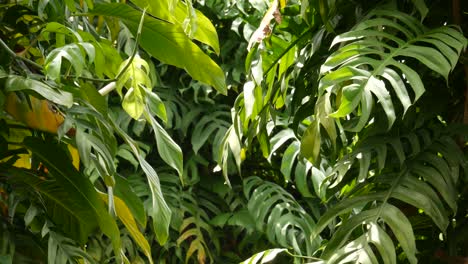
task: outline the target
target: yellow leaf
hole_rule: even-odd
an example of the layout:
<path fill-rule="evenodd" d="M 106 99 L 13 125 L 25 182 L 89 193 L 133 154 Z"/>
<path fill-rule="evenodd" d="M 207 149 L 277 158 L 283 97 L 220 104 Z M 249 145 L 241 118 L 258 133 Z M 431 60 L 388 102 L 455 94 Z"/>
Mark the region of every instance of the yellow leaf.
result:
<path fill-rule="evenodd" d="M 11 150 L 19 149 L 21 148 L 20 144 L 22 143 L 24 138 L 32 135 L 31 131 L 27 129 L 17 128 L 11 128 L 10 126 L 9 130 L 9 134 L 7 135 L 3 135 L 7 137 L 8 142 L 12 143 L 14 144 L 8 144 L 8 149 Z M 18 158 L 13 165 L 14 167 L 30 169 L 31 167 L 31 156 L 32 155 L 24 153 L 26 154 L 17 154 Z M 8 157 L 2 160 L 3 161 L 7 160 L 11 157 Z"/>
<path fill-rule="evenodd" d="M 138 245 L 142 250 L 149 260 L 151 264 L 153 264 L 151 253 L 150 245 L 146 239 L 140 231 L 133 216 L 131 212 L 123 200 L 114 195 L 113 197 L 114 199 L 115 210 L 117 215 L 120 220 L 125 226 L 133 239 Z M 104 193 L 99 193 L 102 199 L 108 204 L 108 195 Z"/>
<path fill-rule="evenodd" d="M 80 160 L 79 153 L 77 149 L 71 145 L 67 145 L 67 146 L 72 158 L 72 162 L 74 166 L 77 170 L 79 170 Z"/>
<path fill-rule="evenodd" d="M 54 109 L 52 104 L 46 100 L 42 100 L 32 96 L 29 96 L 30 106 L 26 100 L 21 100 L 15 93 L 11 92 L 7 96 L 4 108 L 6 112 L 18 121 L 22 122 L 30 128 L 52 133 L 57 133 L 58 127 L 64 122 L 64 117 Z"/>
<path fill-rule="evenodd" d="M 286 5 L 286 0 L 281 0 L 279 1 L 280 3 L 280 7 L 281 9 L 285 7 Z"/>
<path fill-rule="evenodd" d="M 46 100 L 42 100 L 32 96 L 29 96 L 30 105 L 26 100 L 21 100 L 14 92 L 10 92 L 7 96 L 4 108 L 6 112 L 18 121 L 24 124 L 30 128 L 52 133 L 56 134 L 59 126 L 64 122 L 64 118 L 60 113 L 55 110 L 50 102 Z M 30 136 L 32 135 L 30 131 L 25 129 L 10 129 L 10 134 L 8 137 L 9 142 L 21 143 L 26 136 Z M 13 166 L 31 169 L 30 155 L 26 154 L 20 154 L 18 159 Z M 79 170 L 80 159 L 77 149 L 70 145 L 67 146 L 71 155 L 73 164 L 76 169 Z M 20 148 L 10 145 L 9 149 Z"/>

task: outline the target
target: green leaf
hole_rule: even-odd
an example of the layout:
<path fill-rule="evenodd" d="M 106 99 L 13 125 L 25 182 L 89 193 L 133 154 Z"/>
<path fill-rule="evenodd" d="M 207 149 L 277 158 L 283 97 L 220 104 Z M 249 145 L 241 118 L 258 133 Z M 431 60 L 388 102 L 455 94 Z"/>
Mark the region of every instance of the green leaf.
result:
<path fill-rule="evenodd" d="M 434 71 L 442 75 L 446 80 L 448 77 L 448 75 L 451 69 L 451 65 L 443 55 L 437 50 L 433 48 L 419 46 L 413 45 L 415 46 L 410 46 L 403 49 L 395 53 L 395 56 L 405 56 L 415 58 Z"/>
<path fill-rule="evenodd" d="M 430 216 L 441 231 L 445 232 L 446 228 L 447 228 L 449 223 L 448 216 L 442 203 L 435 191 L 426 183 L 417 179 L 413 177 L 405 177 L 399 186 L 393 189 L 391 195 L 395 198 L 405 202 L 423 210 L 426 214 Z"/>
<path fill-rule="evenodd" d="M 301 154 L 308 159 L 313 163 L 315 163 L 318 161 L 320 150 L 321 144 L 320 127 L 320 123 L 315 120 L 309 125 L 309 126 L 302 137 L 300 151 L 301 149 Z"/>
<path fill-rule="evenodd" d="M 215 28 L 209 19 L 200 11 L 195 9 L 195 14 L 196 18 L 194 22 L 195 25 L 195 29 L 192 36 L 194 40 L 195 39 L 211 47 L 218 56 L 220 51 L 218 36 Z M 181 26 L 188 15 L 186 5 L 183 1 L 178 1 L 174 14 L 176 19 Z M 153 3 L 157 1 L 149 1 Z"/>
<path fill-rule="evenodd" d="M 122 106 L 124 109 L 133 119 L 138 120 L 141 116 L 145 108 L 145 99 L 146 91 L 151 91 L 153 85 L 151 80 L 149 77 L 150 68 L 147 62 L 138 56 L 134 56 L 121 63 L 119 70 L 121 74 L 116 83 L 116 90 L 121 97 L 123 93 L 122 90 L 124 86 L 128 89 L 123 99 Z"/>
<path fill-rule="evenodd" d="M 20 76 L 10 75 L 6 81 L 5 84 L 6 91 L 13 91 L 30 90 L 36 92 L 45 98 L 57 104 L 66 106 L 67 107 L 71 107 L 73 104 L 73 97 L 71 93 L 60 90 L 52 87 L 42 82 L 31 79 L 25 78 Z"/>
<path fill-rule="evenodd" d="M 107 102 L 104 96 L 103 96 L 97 91 L 95 87 L 88 83 L 82 83 L 80 86 L 80 96 L 85 100 L 89 102 L 100 114 L 105 115 L 107 114 L 108 108 Z"/>
<path fill-rule="evenodd" d="M 153 114 L 160 118 L 166 125 L 168 123 L 166 108 L 164 104 L 157 94 L 150 91 L 147 91 L 146 96 L 146 104 L 151 112 Z"/>
<path fill-rule="evenodd" d="M 391 85 L 395 88 L 395 92 L 398 97 L 404 108 L 404 113 L 405 113 L 411 104 L 411 101 L 407 91 L 404 89 L 405 85 L 403 80 L 402 79 L 395 71 L 390 68 L 386 68 L 381 76 L 391 83 Z"/>
<path fill-rule="evenodd" d="M 166 244 L 169 234 L 169 227 L 171 219 L 171 211 L 166 202 L 163 196 L 158 175 L 152 166 L 142 157 L 141 152 L 136 142 L 116 124 L 115 120 L 111 118 L 112 125 L 115 130 L 124 140 L 128 144 L 136 158 L 137 158 L 143 171 L 147 177 L 151 192 L 152 203 L 148 213 L 152 218 L 157 241 L 162 245 Z"/>
<path fill-rule="evenodd" d="M 362 86 L 355 84 L 353 84 L 342 88 L 342 93 L 340 106 L 338 110 L 330 115 L 330 117 L 338 118 L 340 117 L 344 117 L 352 112 L 358 105 L 361 99 L 361 94 L 364 88 Z"/>
<path fill-rule="evenodd" d="M 384 199 L 385 194 L 381 193 L 377 193 L 373 194 L 370 194 L 358 196 L 350 198 L 343 200 L 339 203 L 333 207 L 329 209 L 322 215 L 313 231 L 311 238 L 313 239 L 321 233 L 327 226 L 330 222 L 340 215 L 350 211 L 357 206 L 361 206 L 367 203 L 375 201 Z"/>
<path fill-rule="evenodd" d="M 270 139 L 270 143 L 271 147 L 270 153 L 268 157 L 268 159 L 271 163 L 271 158 L 274 153 L 286 142 L 291 139 L 296 139 L 294 132 L 292 129 L 286 129 L 282 130 Z"/>
<path fill-rule="evenodd" d="M 86 63 L 85 58 L 80 48 L 80 46 L 84 48 L 88 54 L 90 64 L 94 59 L 94 48 L 91 44 L 87 43 L 72 43 L 55 49 L 48 54 L 45 61 L 45 70 L 48 77 L 53 80 L 59 79 L 61 76 L 62 61 L 64 59 L 68 60 L 75 71 L 77 76 L 81 76 L 83 72 L 86 67 Z"/>
<path fill-rule="evenodd" d="M 300 144 L 298 141 L 294 141 L 294 142 L 290 144 L 283 154 L 283 157 L 281 163 L 281 169 L 280 169 L 283 174 L 285 178 L 285 181 L 290 181 L 291 177 L 291 172 L 295 161 L 299 153 Z"/>
<path fill-rule="evenodd" d="M 405 252 L 410 263 L 417 263 L 415 255 L 417 253 L 413 231 L 410 222 L 400 210 L 394 206 L 389 204 L 381 204 L 380 208 L 376 208 L 364 211 L 352 217 L 344 222 L 338 230 L 334 234 L 331 240 L 327 244 L 327 246 L 321 256 L 324 259 L 332 258 L 334 253 L 343 245 L 354 230 L 367 222 L 375 219 L 382 218 L 389 226 Z M 378 238 L 370 238 L 363 237 L 364 241 L 360 241 L 359 244 L 370 242 L 374 242 L 374 244 L 378 250 L 383 250 L 393 248 L 390 242 L 388 235 L 384 234 L 383 236 Z M 390 259 L 394 259 L 394 249 L 389 252 L 385 251 L 384 256 Z M 373 230 L 374 234 L 375 235 L 375 230 Z M 384 242 L 387 245 L 383 245 Z"/>
<path fill-rule="evenodd" d="M 438 171 L 432 167 L 421 164 L 417 164 L 412 167 L 412 172 L 413 172 L 426 180 L 437 190 L 447 203 L 454 212 L 455 212 L 457 208 L 456 199 L 456 191 L 452 182 L 450 173 L 448 174 L 442 174 Z M 443 180 L 448 176 L 450 179 Z"/>
<path fill-rule="evenodd" d="M 142 94 L 139 90 L 139 88 L 132 88 L 127 91 L 127 92 L 122 102 L 122 106 L 123 108 L 133 119 L 138 120 L 142 115 L 145 109 L 145 101 Z"/>
<path fill-rule="evenodd" d="M 398 240 L 406 255 L 406 256 L 411 264 L 418 263 L 415 255 L 417 252 L 413 230 L 409 221 L 405 215 L 397 208 L 391 205 L 387 204 L 381 210 L 381 216 L 385 223 L 389 225 L 393 233 Z"/>
<path fill-rule="evenodd" d="M 192 135 L 191 140 L 193 151 L 197 154 L 199 149 L 205 144 L 209 137 L 211 137 L 215 132 L 217 130 L 220 128 L 220 125 L 215 122 L 212 122 L 205 126 L 206 122 L 202 124 L 198 123 L 195 128 Z M 204 120 L 200 120 L 201 123 Z M 207 119 L 206 117 L 205 120 Z"/>
<path fill-rule="evenodd" d="M 331 258 L 332 254 L 342 246 L 348 239 L 351 235 L 353 231 L 368 221 L 373 220 L 379 212 L 379 208 L 375 208 L 373 209 L 364 211 L 358 214 L 351 217 L 342 223 L 339 229 L 335 232 L 334 232 L 333 236 L 327 244 L 325 249 L 320 257 L 326 259 Z"/>
<path fill-rule="evenodd" d="M 243 86 L 243 95 L 244 99 L 245 115 L 247 121 L 252 115 L 254 107 L 255 101 L 254 88 L 255 90 L 255 83 L 252 81 L 247 81 Z"/>
<path fill-rule="evenodd" d="M 176 0 L 161 1 L 141 0 L 132 0 L 133 3 L 142 9 L 147 8 L 148 13 L 156 17 L 169 22 L 175 22 L 174 17 L 177 4 L 178 6 L 178 1 Z"/>
<path fill-rule="evenodd" d="M 308 185 L 308 177 L 310 169 L 310 163 L 307 161 L 299 161 L 296 166 L 295 173 L 295 185 L 303 197 L 314 197 L 314 196 L 311 192 Z"/>
<path fill-rule="evenodd" d="M 277 243 L 284 247 L 291 247 L 299 254 L 312 254 L 318 246 L 318 239 L 311 237 L 313 226 L 315 225 L 314 221 L 294 198 L 291 194 L 274 183 L 261 180 L 260 178 L 254 176 L 244 179 L 244 193 L 248 200 L 248 210 L 256 222 L 257 229 L 265 233 L 268 239 L 273 243 Z"/>
<path fill-rule="evenodd" d="M 120 240 L 120 233 L 116 223 L 109 214 L 90 181 L 77 171 L 76 170 L 70 160 L 66 158 L 67 156 L 63 151 L 54 145 L 36 138 L 29 137 L 24 140 L 24 145 L 40 159 L 48 170 L 50 175 L 54 177 L 58 185 L 60 185 L 69 196 L 74 196 L 82 206 L 92 213 L 102 231 L 111 239 L 116 256 L 120 254 L 121 241 Z"/>
<path fill-rule="evenodd" d="M 135 219 L 142 227 L 146 227 L 147 220 L 145 211 L 143 203 L 139 197 L 135 193 L 126 179 L 118 175 L 114 177 L 115 181 L 115 185 L 114 190 L 115 195 L 123 200 L 130 210 L 132 214 Z"/>
<path fill-rule="evenodd" d="M 89 263 L 97 263 L 94 259 L 78 245 L 76 245 L 76 242 L 53 231 L 48 230 L 48 234 L 49 234 L 47 246 L 48 255 L 47 258 L 48 263 L 55 264 L 59 264 L 74 263 L 78 259 L 81 261 Z M 45 235 L 44 233 L 41 235 Z"/>
<path fill-rule="evenodd" d="M 144 115 L 149 124 L 152 126 L 156 141 L 158 152 L 162 159 L 173 168 L 176 170 L 181 178 L 181 182 L 183 182 L 182 175 L 183 177 L 183 156 L 181 148 L 174 141 L 168 134 L 166 130 L 150 115 L 149 115 L 148 111 L 145 111 Z"/>
<path fill-rule="evenodd" d="M 385 87 L 385 86 L 384 82 L 373 77 L 370 77 L 367 84 L 368 85 L 370 86 L 370 90 L 375 94 L 383 108 L 386 114 L 386 116 L 388 120 L 388 128 L 389 130 L 392 126 L 396 118 L 394 109 L 390 94 L 389 93 Z"/>
<path fill-rule="evenodd" d="M 222 94 L 226 94 L 227 92 L 224 73 L 220 67 L 194 43 L 187 37 L 183 29 L 178 25 L 154 18 L 146 16 L 141 37 L 140 44 L 148 53 L 162 62 L 184 69 L 195 79 L 208 84 L 212 86 Z M 91 12 L 92 14 L 108 16 L 120 18 L 134 34 L 136 34 L 141 16 L 141 12 L 125 4 L 110 3 L 108 4 L 97 4 Z"/>
<path fill-rule="evenodd" d="M 349 42 L 328 57 L 325 63 L 321 68 L 322 77 L 319 84 L 319 96 L 334 94 L 331 105 L 340 107 L 329 117 L 338 118 L 346 118 L 345 127 L 348 131 L 357 132 L 365 128 L 369 121 L 374 100 L 369 91 L 373 93 L 377 98 L 384 111 L 388 121 L 388 128 L 391 128 L 396 118 L 393 99 L 389 89 L 393 89 L 403 106 L 405 112 L 424 92 L 424 86 L 418 73 L 405 64 L 405 57 L 414 59 L 447 79 L 450 72 L 456 66 L 461 49 L 466 43 L 460 32 L 450 27 L 441 27 L 435 30 L 425 32 L 425 27 L 413 17 L 393 9 L 376 9 L 371 11 L 368 18 L 364 19 L 351 30 L 336 37 L 332 42 L 331 47 L 339 43 Z M 413 100 L 407 90 L 407 83 L 414 90 L 414 98 Z M 422 9 L 426 6 L 418 1 L 417 5 L 421 12 L 427 12 Z M 358 118 L 358 124 L 354 123 Z M 318 99 L 316 105 L 320 104 Z"/>
<path fill-rule="evenodd" d="M 425 0 L 412 0 L 413 3 L 419 12 L 421 16 L 421 21 L 424 20 L 424 19 L 429 11 L 429 10 L 426 5 L 424 1 Z"/>
<path fill-rule="evenodd" d="M 47 214 L 59 227 L 66 234 L 81 244 L 85 244 L 89 235 L 97 226 L 97 218 L 90 203 L 83 202 L 82 197 L 79 193 L 68 186 L 63 186 L 57 181 L 47 181 L 43 180 L 34 172 L 11 167 L 6 172 L 0 171 L 1 175 L 7 173 L 15 176 L 11 178 L 12 182 L 20 182 L 28 185 L 32 187 L 42 195 L 47 209 Z M 77 181 L 88 181 L 88 179 L 79 173 L 79 178 L 74 179 Z M 103 204 L 101 204 L 103 213 L 107 213 Z M 72 166 L 70 160 L 68 165 Z M 51 174 L 54 178 L 55 174 Z"/>
<path fill-rule="evenodd" d="M 390 236 L 376 223 L 372 222 L 368 224 L 370 225 L 367 239 L 377 248 L 384 263 L 393 264 L 397 264 L 396 260 L 395 247 Z"/>
<path fill-rule="evenodd" d="M 58 39 L 58 35 L 62 35 L 67 36 L 73 39 L 74 42 L 81 42 L 82 40 L 81 36 L 75 31 L 72 29 L 60 23 L 56 22 L 49 22 L 49 24 L 48 22 L 42 31 L 41 30 L 41 34 L 45 39 L 49 40 L 50 33 L 56 33 Z M 61 46 L 59 43 L 55 44 L 59 47 Z"/>

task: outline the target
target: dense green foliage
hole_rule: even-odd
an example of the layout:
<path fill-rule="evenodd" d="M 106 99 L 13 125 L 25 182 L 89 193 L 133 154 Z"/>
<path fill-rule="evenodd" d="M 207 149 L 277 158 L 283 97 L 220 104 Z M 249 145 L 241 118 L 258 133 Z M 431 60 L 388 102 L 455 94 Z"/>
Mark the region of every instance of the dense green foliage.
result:
<path fill-rule="evenodd" d="M 463 122 L 468 73 L 465 56 L 468 5 L 459 1 L 420 0 L 382 1 L 295 0 L 251 1 L 186 0 L 78 1 L 41 0 L 37 1 L 5 1 L 0 4 L 0 125 L 0 263 L 240 263 L 263 263 L 273 260 L 279 263 L 441 263 L 467 261 L 468 166 L 466 153 L 467 129 Z"/>

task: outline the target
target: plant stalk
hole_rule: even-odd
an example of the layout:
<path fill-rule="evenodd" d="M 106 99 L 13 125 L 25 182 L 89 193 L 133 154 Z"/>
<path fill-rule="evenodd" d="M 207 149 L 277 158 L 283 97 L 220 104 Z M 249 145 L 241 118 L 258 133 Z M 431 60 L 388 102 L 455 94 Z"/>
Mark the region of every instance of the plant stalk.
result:
<path fill-rule="evenodd" d="M 13 58 L 17 59 L 22 60 L 25 62 L 26 62 L 31 65 L 40 70 L 43 70 L 43 67 L 35 62 L 27 58 L 20 56 L 14 52 L 14 51 L 10 49 L 6 43 L 1 39 L 0 40 L 0 44 Z"/>

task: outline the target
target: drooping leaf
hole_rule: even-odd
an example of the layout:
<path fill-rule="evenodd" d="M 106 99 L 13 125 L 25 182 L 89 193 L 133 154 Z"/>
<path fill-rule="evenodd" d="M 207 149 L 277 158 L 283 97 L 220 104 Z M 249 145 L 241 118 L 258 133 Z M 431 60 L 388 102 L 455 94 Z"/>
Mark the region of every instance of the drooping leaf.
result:
<path fill-rule="evenodd" d="M 116 223 L 109 214 L 90 181 L 82 176 L 73 166 L 70 160 L 66 159 L 67 156 L 58 147 L 39 139 L 30 137 L 24 140 L 25 146 L 37 156 L 47 168 L 50 174 L 67 195 L 75 195 L 76 203 L 82 204 L 84 210 L 89 210 L 103 232 L 111 239 L 115 253 L 119 255 L 121 244 L 120 237 L 120 233 Z"/>
<path fill-rule="evenodd" d="M 145 229 L 147 220 L 143 203 L 140 199 L 135 193 L 132 189 L 127 179 L 117 175 L 115 178 L 115 182 L 114 192 L 116 196 L 123 200 L 131 212 L 136 221 Z"/>
<path fill-rule="evenodd" d="M 98 224 L 96 216 L 91 205 L 83 201 L 80 193 L 64 186 L 54 180 L 44 180 L 34 173 L 34 172 L 15 168 L 11 168 L 5 171 L 0 172 L 6 176 L 12 176 L 12 181 L 26 184 L 34 188 L 43 196 L 48 214 L 55 223 L 59 225 L 63 232 L 81 244 L 85 243 L 88 236 Z M 77 181 L 88 181 L 81 174 Z M 102 203 L 101 204 L 103 212 L 107 213 Z"/>
<path fill-rule="evenodd" d="M 316 163 L 318 161 L 320 150 L 321 144 L 320 127 L 320 123 L 316 121 L 313 121 L 309 126 L 302 137 L 301 142 L 301 148 L 300 146 L 301 154 L 303 155 L 310 160 L 311 160 L 312 163 Z"/>
<path fill-rule="evenodd" d="M 73 97 L 71 93 L 52 87 L 43 82 L 32 79 L 25 78 L 20 76 L 10 75 L 5 83 L 5 87 L 6 91 L 15 91 L 30 90 L 35 92 L 39 94 L 45 98 L 57 104 L 66 106 L 67 107 L 71 107 L 73 103 Z"/>
<path fill-rule="evenodd" d="M 146 91 L 151 91 L 153 85 L 149 75 L 150 70 L 147 62 L 138 56 L 123 61 L 118 71 L 122 73 L 121 77 L 116 81 L 116 90 L 121 97 L 123 97 L 122 105 L 124 109 L 133 119 L 138 120 L 142 115 L 145 108 L 146 99 L 145 101 Z M 127 87 L 127 92 L 123 95 L 123 87 Z"/>
<path fill-rule="evenodd" d="M 146 112 L 145 113 L 145 117 L 152 127 L 155 134 L 155 136 L 158 152 L 163 160 L 167 163 L 178 172 L 179 176 L 182 177 L 183 173 L 183 156 L 181 148 L 174 141 L 164 129 L 157 121 L 157 120 Z"/>
<path fill-rule="evenodd" d="M 161 190 L 161 187 L 158 175 L 152 166 L 142 157 L 141 152 L 136 142 L 118 126 L 112 118 L 111 119 L 112 125 L 115 130 L 124 140 L 129 146 L 134 156 L 139 162 L 141 167 L 147 178 L 151 192 L 151 207 L 148 212 L 148 213 L 152 218 L 157 241 L 162 245 L 166 244 L 169 234 L 169 227 L 172 213 L 165 200 Z"/>
<path fill-rule="evenodd" d="M 150 92 L 147 91 L 146 96 L 146 103 L 148 107 L 152 114 L 156 115 L 158 117 L 166 124 L 168 121 L 166 109 L 165 105 L 156 93 Z"/>
<path fill-rule="evenodd" d="M 64 59 L 68 60 L 70 64 L 73 68 L 77 76 L 81 76 L 83 72 L 86 67 L 86 62 L 85 57 L 81 50 L 82 47 L 88 55 L 89 64 L 94 61 L 95 53 L 94 46 L 89 43 L 72 43 L 61 47 L 57 48 L 50 52 L 47 57 L 45 61 L 45 70 L 48 77 L 53 80 L 59 79 L 62 76 L 61 71 L 63 62 L 63 58 Z"/>

